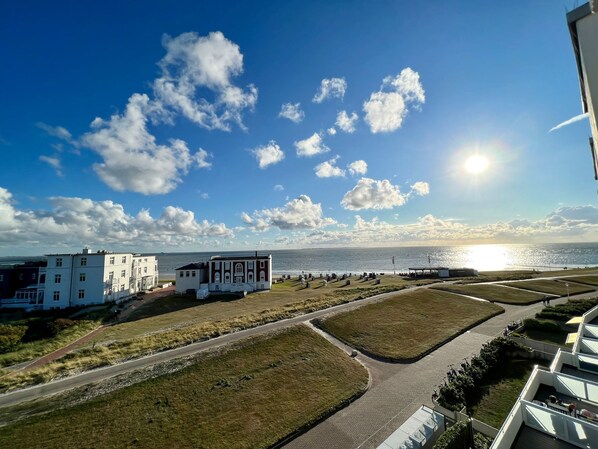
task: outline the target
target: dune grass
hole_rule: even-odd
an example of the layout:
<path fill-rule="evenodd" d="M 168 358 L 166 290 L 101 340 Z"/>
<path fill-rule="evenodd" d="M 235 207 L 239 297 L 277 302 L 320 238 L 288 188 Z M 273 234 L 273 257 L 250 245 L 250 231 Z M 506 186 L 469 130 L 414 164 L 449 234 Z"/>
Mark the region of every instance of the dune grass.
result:
<path fill-rule="evenodd" d="M 434 286 L 433 288 L 441 290 L 480 298 L 495 302 L 508 304 L 525 305 L 540 301 L 545 295 L 528 291 L 510 288 L 494 284 L 468 284 L 466 285 L 456 284 L 450 285 L 442 285 Z"/>
<path fill-rule="evenodd" d="M 335 315 L 319 323 L 321 327 L 341 340 L 358 349 L 373 356 L 396 361 L 412 361 L 422 356 L 469 327 L 505 311 L 499 306 L 488 302 L 478 301 L 438 290 L 426 289 L 398 295 L 378 303 L 368 305 L 352 311 Z"/>
<path fill-rule="evenodd" d="M 598 275 L 588 275 L 584 276 L 574 276 L 560 279 L 561 281 L 566 282 L 568 281 L 591 285 L 594 286 L 598 286 Z"/>
<path fill-rule="evenodd" d="M 470 411 L 473 417 L 490 425 L 498 429 L 502 424 L 510 411 L 533 370 L 535 364 L 542 363 L 546 363 L 537 360 L 523 359 L 506 359 L 501 366 L 501 368 L 489 382 L 488 384 L 480 387 L 485 392 L 478 404 L 474 405 Z"/>
<path fill-rule="evenodd" d="M 112 326 L 88 342 L 86 346 L 44 366 L 26 371 L 8 373 L 0 377 L 0 392 L 49 381 L 60 376 L 66 376 L 72 373 L 117 363 L 119 361 L 185 345 L 235 331 L 260 325 L 363 298 L 400 289 L 410 283 L 399 278 L 388 276 L 378 286 L 372 281 L 362 282 L 356 281 L 344 288 L 344 282 L 330 283 L 325 287 L 318 287 L 319 281 L 312 283 L 316 288 L 304 288 L 297 281 L 287 281 L 283 284 L 276 284 L 271 292 L 259 293 L 235 300 L 200 301 L 174 296 L 156 299 L 156 305 L 151 305 L 154 311 L 161 310 L 165 313 L 145 317 L 144 306 L 140 308 L 138 314 L 131 314 L 127 322 Z"/>
<path fill-rule="evenodd" d="M 297 430 L 314 422 L 365 390 L 368 380 L 367 372 L 360 364 L 304 326 L 298 326 L 271 336 L 252 339 L 224 352 L 201 356 L 196 363 L 178 372 L 145 381 L 113 392 L 79 405 L 37 416 L 0 428 L 0 447 L 13 447 L 16 441 L 21 448 L 90 448 L 133 447 L 156 448 L 172 447 L 231 448 L 264 448 L 269 447 Z"/>
<path fill-rule="evenodd" d="M 531 281 L 509 282 L 504 284 L 504 285 L 517 288 L 561 296 L 567 296 L 567 289 L 565 282 L 556 280 L 529 280 Z M 568 288 L 571 295 L 576 294 L 595 291 L 592 287 L 587 287 L 570 283 Z"/>

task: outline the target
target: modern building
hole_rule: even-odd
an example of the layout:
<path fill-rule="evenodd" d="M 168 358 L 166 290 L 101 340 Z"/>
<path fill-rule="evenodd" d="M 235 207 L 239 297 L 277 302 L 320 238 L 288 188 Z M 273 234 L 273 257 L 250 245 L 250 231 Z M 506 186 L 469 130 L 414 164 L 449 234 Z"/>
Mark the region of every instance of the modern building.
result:
<path fill-rule="evenodd" d="M 43 293 L 40 297 L 39 291 L 39 285 L 45 283 L 45 273 L 46 261 L 33 261 L 20 264 L 14 264 L 6 266 L 0 266 L 0 298 L 11 298 L 13 308 L 17 303 L 23 306 L 16 306 L 28 308 L 43 303 Z"/>
<path fill-rule="evenodd" d="M 598 305 L 578 319 L 580 323 L 578 332 L 569 336 L 571 341 L 575 341 L 572 352 L 559 350 L 549 369 L 535 368 L 514 406 L 499 431 L 490 449 L 552 448 L 557 449 L 598 448 Z"/>
<path fill-rule="evenodd" d="M 581 91 L 582 111 L 589 114 L 592 135 L 589 140 L 593 160 L 595 179 L 598 179 L 598 128 L 597 124 L 598 108 L 598 53 L 596 49 L 598 40 L 598 0 L 591 1 L 573 10 L 567 14 L 567 20 L 575 54 Z"/>
<path fill-rule="evenodd" d="M 203 297 L 207 296 L 206 293 L 219 292 L 251 292 L 271 289 L 272 283 L 272 255 L 260 256 L 256 254 L 252 256 L 213 256 L 206 262 L 192 263 L 176 269 L 176 292 L 183 293 L 193 290 Z"/>
<path fill-rule="evenodd" d="M 155 256 L 145 256 L 129 253 L 114 253 L 106 251 L 93 252 L 86 247 L 81 253 L 71 254 L 46 254 L 47 261 L 46 266 L 39 266 L 37 276 L 38 282 L 17 290 L 15 296 L 2 299 L 0 305 L 7 308 L 48 309 L 74 307 L 107 303 L 113 301 L 119 302 L 141 291 L 147 290 L 158 284 L 158 266 Z"/>

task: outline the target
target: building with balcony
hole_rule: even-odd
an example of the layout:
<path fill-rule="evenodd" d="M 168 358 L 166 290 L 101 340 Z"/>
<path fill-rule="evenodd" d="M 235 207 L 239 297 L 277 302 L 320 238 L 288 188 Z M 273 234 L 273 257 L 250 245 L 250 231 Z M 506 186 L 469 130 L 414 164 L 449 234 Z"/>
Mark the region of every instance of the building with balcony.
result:
<path fill-rule="evenodd" d="M 155 256 L 145 256 L 129 253 L 114 253 L 106 251 L 93 252 L 86 247 L 81 253 L 71 254 L 46 254 L 47 261 L 45 265 L 37 268 L 37 283 L 31 284 L 16 291 L 14 295 L 5 297 L 0 301 L 0 305 L 7 308 L 44 309 L 66 308 L 108 303 L 112 301 L 119 302 L 139 292 L 150 289 L 158 284 L 158 266 Z"/>

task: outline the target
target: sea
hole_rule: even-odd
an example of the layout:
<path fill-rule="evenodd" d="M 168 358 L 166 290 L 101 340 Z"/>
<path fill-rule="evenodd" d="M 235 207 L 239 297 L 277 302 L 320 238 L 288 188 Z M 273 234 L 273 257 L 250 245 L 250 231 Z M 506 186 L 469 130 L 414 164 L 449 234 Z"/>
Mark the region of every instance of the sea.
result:
<path fill-rule="evenodd" d="M 258 251 L 259 255 L 272 254 L 274 273 L 295 275 L 303 273 L 353 273 L 372 272 L 381 273 L 406 272 L 409 268 L 440 267 L 459 268 L 464 267 L 473 268 L 481 271 L 536 269 L 542 271 L 559 270 L 565 268 L 598 267 L 598 243 L 568 243 L 566 244 L 495 244 L 455 246 L 399 247 L 330 248 Z M 254 255 L 256 251 L 236 251 L 232 252 L 202 252 L 146 253 L 157 256 L 161 279 L 174 278 L 176 268 L 192 262 L 207 261 L 211 255 Z M 43 257 L 0 257 L 0 265 L 43 259 Z"/>

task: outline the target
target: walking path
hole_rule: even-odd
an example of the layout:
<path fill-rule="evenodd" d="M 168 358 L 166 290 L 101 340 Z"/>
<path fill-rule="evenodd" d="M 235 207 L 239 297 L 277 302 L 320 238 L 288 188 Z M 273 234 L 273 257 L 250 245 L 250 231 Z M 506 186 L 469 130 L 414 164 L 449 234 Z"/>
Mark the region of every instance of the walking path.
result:
<path fill-rule="evenodd" d="M 544 308 L 540 302 L 529 306 L 500 305 L 505 308 L 505 313 L 497 316 L 464 333 L 417 362 L 410 364 L 395 364 L 378 361 L 358 353 L 357 358 L 370 372 L 370 388 L 361 398 L 289 443 L 284 447 L 291 448 L 353 448 L 358 449 L 375 448 L 423 404 L 431 406 L 431 394 L 434 387 L 441 383 L 451 364 L 457 364 L 464 358 L 479 352 L 482 345 L 494 337 L 501 334 L 506 325 L 534 314 Z M 397 295 L 405 294 L 415 289 L 411 288 L 396 292 L 392 292 L 256 327 L 141 358 L 86 372 L 60 380 L 0 395 L 0 407 L 12 405 L 61 392 L 176 358 L 187 356 L 222 346 L 253 336 L 259 335 L 336 313 L 353 309 Z M 350 354 L 353 349 L 328 334 L 327 339 Z M 596 296 L 596 292 L 570 296 L 575 299 Z M 554 304 L 565 303 L 567 298 L 553 300 Z"/>

